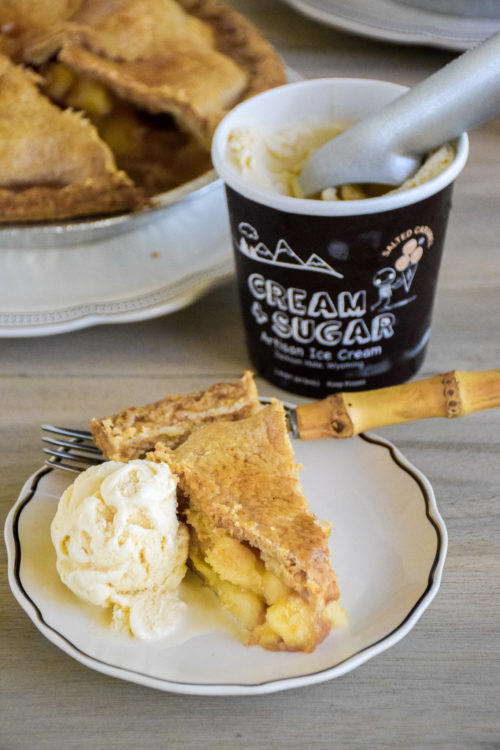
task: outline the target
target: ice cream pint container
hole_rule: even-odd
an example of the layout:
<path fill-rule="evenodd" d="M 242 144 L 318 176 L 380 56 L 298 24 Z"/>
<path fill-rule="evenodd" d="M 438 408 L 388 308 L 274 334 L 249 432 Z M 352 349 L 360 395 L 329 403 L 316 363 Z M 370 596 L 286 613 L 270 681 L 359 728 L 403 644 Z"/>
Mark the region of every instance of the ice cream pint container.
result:
<path fill-rule="evenodd" d="M 467 160 L 468 139 L 465 133 L 455 142 L 452 159 L 438 174 L 413 187 L 367 199 L 331 201 L 289 197 L 248 179 L 230 157 L 228 145 L 231 134 L 239 127 L 266 133 L 282 130 L 294 125 L 302 129 L 334 121 L 352 122 L 377 109 L 407 89 L 396 84 L 364 79 L 323 79 L 290 84 L 261 94 L 236 107 L 220 124 L 214 136 L 212 155 L 216 170 L 225 183 L 240 299 L 250 358 L 258 373 L 275 385 L 294 393 L 317 398 L 334 391 L 364 390 L 405 381 L 414 375 L 422 364 L 430 334 L 432 313 L 454 181 Z"/>

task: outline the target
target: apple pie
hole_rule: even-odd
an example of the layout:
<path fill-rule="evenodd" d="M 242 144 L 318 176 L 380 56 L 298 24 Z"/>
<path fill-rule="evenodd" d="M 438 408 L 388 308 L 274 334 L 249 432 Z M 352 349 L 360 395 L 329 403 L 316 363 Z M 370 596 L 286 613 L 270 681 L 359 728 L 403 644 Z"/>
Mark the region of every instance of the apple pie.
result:
<path fill-rule="evenodd" d="M 291 444 L 288 437 L 283 408 L 276 400 L 244 420 L 215 422 L 193 432 L 175 451 L 160 443 L 147 456 L 148 460 L 167 463 L 177 476 L 180 505 L 190 532 L 190 564 L 217 594 L 222 605 L 237 619 L 248 634 L 248 644 L 276 651 L 313 651 L 334 626 L 343 624 L 343 611 L 338 602 L 339 591 L 331 565 L 327 540 L 331 526 L 318 521 L 309 508 L 299 481 Z"/>
<path fill-rule="evenodd" d="M 284 68 L 279 57 L 250 22 L 219 0 L 59 0 L 52 6 L 48 0 L 22 0 L 18 8 L 7 0 L 0 0 L 0 12 L 5 5 L 7 22 L 0 29 L 0 50 L 37 72 L 42 95 L 63 111 L 74 110 L 81 112 L 96 128 L 99 139 L 111 149 L 116 163 L 115 170 L 126 174 L 144 198 L 149 199 L 205 174 L 211 169 L 210 144 L 214 129 L 226 112 L 238 102 L 263 90 L 285 82 Z M 105 204 L 90 206 L 86 203 L 88 214 L 109 213 L 116 209 Z M 61 209 L 46 207 L 46 219 L 61 217 Z M 40 219 L 40 211 L 32 217 L 29 203 L 23 219 Z M 17 122 L 10 120 L 11 137 L 16 138 Z M 49 153 L 46 172 L 57 165 Z M 0 203 L 0 220 L 11 220 L 10 215 L 5 218 Z M 42 11 L 45 5 L 49 8 L 46 21 Z M 57 174 L 50 182 L 59 185 Z M 28 174 L 24 183 L 31 185 Z"/>

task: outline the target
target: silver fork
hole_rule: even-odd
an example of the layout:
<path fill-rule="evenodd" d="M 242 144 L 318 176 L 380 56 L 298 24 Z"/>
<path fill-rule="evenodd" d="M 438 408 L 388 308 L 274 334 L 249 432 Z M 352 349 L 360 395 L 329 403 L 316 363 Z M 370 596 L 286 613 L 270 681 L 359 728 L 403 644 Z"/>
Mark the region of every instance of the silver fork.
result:
<path fill-rule="evenodd" d="M 44 461 L 46 466 L 76 473 L 80 473 L 90 466 L 101 463 L 106 460 L 99 449 L 94 443 L 91 433 L 87 431 L 45 424 L 41 426 L 44 433 L 50 433 L 50 438 L 47 434 L 42 434 L 42 441 L 45 445 L 43 452 L 51 457 Z"/>

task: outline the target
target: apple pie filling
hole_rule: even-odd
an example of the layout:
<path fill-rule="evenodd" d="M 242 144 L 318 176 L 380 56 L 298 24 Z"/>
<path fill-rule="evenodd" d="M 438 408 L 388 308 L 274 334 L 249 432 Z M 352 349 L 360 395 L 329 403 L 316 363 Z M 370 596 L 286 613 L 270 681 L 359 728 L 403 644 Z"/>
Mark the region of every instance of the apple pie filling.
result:
<path fill-rule="evenodd" d="M 318 640 L 318 635 L 334 627 L 343 624 L 344 613 L 337 601 L 332 601 L 322 610 L 290 587 L 264 564 L 258 551 L 224 533 L 217 536 L 213 544 L 203 546 L 192 527 L 189 557 L 191 565 L 209 587 L 215 591 L 222 606 L 232 614 L 249 634 L 248 645 L 258 645 L 270 650 L 311 651 Z"/>
<path fill-rule="evenodd" d="M 211 170 L 210 152 L 190 134 L 179 129 L 173 117 L 168 114 L 150 114 L 117 97 L 107 86 L 100 82 L 76 73 L 61 62 L 51 62 L 41 69 L 44 80 L 43 89 L 49 98 L 61 107 L 82 111 L 95 126 L 100 136 L 112 151 L 119 169 L 127 173 L 137 186 L 142 187 L 147 197 L 157 195 L 190 181 Z"/>

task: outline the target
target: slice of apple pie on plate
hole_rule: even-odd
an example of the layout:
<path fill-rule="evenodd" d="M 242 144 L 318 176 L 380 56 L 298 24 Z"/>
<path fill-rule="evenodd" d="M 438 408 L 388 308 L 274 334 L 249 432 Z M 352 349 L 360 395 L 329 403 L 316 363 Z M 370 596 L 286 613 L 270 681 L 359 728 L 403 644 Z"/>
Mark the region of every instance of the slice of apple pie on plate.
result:
<path fill-rule="evenodd" d="M 295 651 L 312 652 L 334 627 L 345 623 L 345 615 L 338 602 L 339 592 L 335 575 L 331 567 L 328 540 L 330 525 L 319 522 L 310 509 L 300 484 L 291 444 L 288 437 L 283 406 L 275 401 L 244 420 L 214 422 L 194 431 L 174 452 L 161 443 L 146 457 L 150 460 L 167 463 L 178 478 L 180 509 L 186 519 L 190 534 L 189 558 L 191 566 L 216 593 L 221 603 L 241 624 L 248 635 L 248 644 L 274 651 Z"/>

